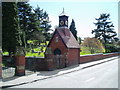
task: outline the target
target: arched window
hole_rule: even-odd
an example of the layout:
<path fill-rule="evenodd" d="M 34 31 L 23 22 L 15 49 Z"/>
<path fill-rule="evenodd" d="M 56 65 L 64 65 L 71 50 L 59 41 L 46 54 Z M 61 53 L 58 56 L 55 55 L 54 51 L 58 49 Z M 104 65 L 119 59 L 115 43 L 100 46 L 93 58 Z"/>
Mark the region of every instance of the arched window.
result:
<path fill-rule="evenodd" d="M 54 55 L 60 55 L 61 54 L 61 50 L 58 48 L 57 47 L 54 51 Z"/>

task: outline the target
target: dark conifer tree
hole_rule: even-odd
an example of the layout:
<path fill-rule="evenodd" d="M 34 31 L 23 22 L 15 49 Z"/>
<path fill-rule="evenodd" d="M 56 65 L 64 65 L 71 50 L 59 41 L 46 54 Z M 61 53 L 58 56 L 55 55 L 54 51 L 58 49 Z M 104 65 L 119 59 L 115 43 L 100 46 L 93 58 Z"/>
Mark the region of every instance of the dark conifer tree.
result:
<path fill-rule="evenodd" d="M 70 26 L 70 30 L 76 39 L 77 41 L 77 30 L 76 29 L 74 20 L 72 19 L 71 25 Z"/>
<path fill-rule="evenodd" d="M 19 24 L 18 17 L 18 13 L 17 4 L 14 2 L 2 2 L 2 16 L 3 14 L 2 19 L 2 45 L 3 51 L 8 51 L 9 53 L 9 55 L 14 54 L 15 54 L 16 48 L 16 47 L 20 45 L 19 30 L 20 30 L 19 26 L 18 22 Z"/>
<path fill-rule="evenodd" d="M 51 28 L 50 30 L 51 27 L 49 19 L 49 17 L 46 11 L 44 12 L 42 8 L 41 10 L 39 6 L 36 6 L 38 7 L 34 9 L 34 11 L 36 15 L 38 20 L 39 20 L 39 24 L 40 28 L 41 31 L 44 36 L 45 37 L 43 42 L 45 42 L 49 40 L 50 40 L 51 36 L 50 34 Z"/>
<path fill-rule="evenodd" d="M 21 35 L 22 45 L 23 46 L 26 48 L 27 46 L 27 40 L 29 37 L 29 32 L 31 32 L 31 30 L 29 24 L 31 23 L 30 18 L 31 13 L 32 9 L 32 7 L 27 3 L 29 2 L 18 2 L 17 7 L 18 5 L 18 11 L 20 12 L 18 12 L 20 24 Z"/>
<path fill-rule="evenodd" d="M 92 35 L 94 33 L 95 34 L 95 38 L 97 38 L 101 40 L 105 47 L 105 49 L 107 49 L 106 46 L 106 44 L 113 40 L 114 38 L 115 40 L 115 36 L 118 34 L 114 31 L 114 26 L 112 22 L 110 20 L 110 14 L 108 14 L 104 13 L 106 14 L 101 14 L 99 18 L 96 18 L 97 22 L 95 23 L 94 23 L 97 28 L 93 30 L 92 31 Z"/>
<path fill-rule="evenodd" d="M 19 2 L 18 4 L 18 8 L 19 14 L 18 12 L 19 16 L 20 24 L 21 32 L 21 36 L 23 44 L 24 47 L 27 48 L 28 48 L 29 45 L 28 40 L 34 40 L 34 42 L 35 40 L 34 45 L 37 46 L 39 41 L 40 43 L 43 38 L 40 38 L 43 36 L 41 31 L 39 30 L 41 30 L 38 17 L 31 6 L 27 3 L 29 2 Z"/>

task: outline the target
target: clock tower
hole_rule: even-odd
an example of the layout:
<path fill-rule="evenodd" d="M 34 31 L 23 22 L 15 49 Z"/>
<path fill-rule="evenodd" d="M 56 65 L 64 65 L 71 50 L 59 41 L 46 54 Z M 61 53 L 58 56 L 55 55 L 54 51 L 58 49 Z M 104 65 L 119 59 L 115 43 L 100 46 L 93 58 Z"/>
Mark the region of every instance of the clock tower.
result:
<path fill-rule="evenodd" d="M 68 27 L 68 15 L 64 12 L 64 8 L 63 7 L 63 11 L 59 16 L 59 27 Z"/>

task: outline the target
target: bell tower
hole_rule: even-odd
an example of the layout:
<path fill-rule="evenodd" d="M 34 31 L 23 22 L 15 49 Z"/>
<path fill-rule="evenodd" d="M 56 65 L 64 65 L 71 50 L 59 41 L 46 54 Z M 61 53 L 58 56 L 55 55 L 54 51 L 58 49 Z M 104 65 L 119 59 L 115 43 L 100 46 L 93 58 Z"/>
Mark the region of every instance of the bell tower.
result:
<path fill-rule="evenodd" d="M 74 65 L 80 63 L 80 46 L 76 39 L 75 38 L 70 30 L 69 31 L 68 24 L 68 16 L 64 11 L 64 7 L 63 10 L 61 14 L 59 16 L 59 27 L 55 29 L 55 31 L 47 47 L 45 54 L 45 58 L 46 62 L 45 60 L 46 69 L 48 70 L 52 70 L 60 68 L 65 68 L 63 67 Z"/>
<path fill-rule="evenodd" d="M 59 27 L 68 27 L 68 16 L 64 11 L 64 7 L 63 10 L 61 14 L 59 16 Z"/>

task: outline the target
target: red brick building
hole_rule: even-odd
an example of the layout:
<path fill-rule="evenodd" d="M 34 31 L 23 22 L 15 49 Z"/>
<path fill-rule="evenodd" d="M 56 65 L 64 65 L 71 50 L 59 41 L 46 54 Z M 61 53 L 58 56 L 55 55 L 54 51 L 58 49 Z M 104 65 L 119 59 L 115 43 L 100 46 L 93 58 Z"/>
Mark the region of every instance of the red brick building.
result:
<path fill-rule="evenodd" d="M 65 13 L 63 9 L 63 12 L 60 14 L 59 19 L 59 26 L 55 31 L 52 38 L 49 43 L 47 47 L 46 53 L 45 56 L 47 64 L 47 69 L 49 70 L 53 70 L 59 68 L 63 68 L 67 66 L 76 65 L 74 64 L 79 64 L 80 60 L 80 46 L 71 32 L 68 28 L 68 17 Z"/>

